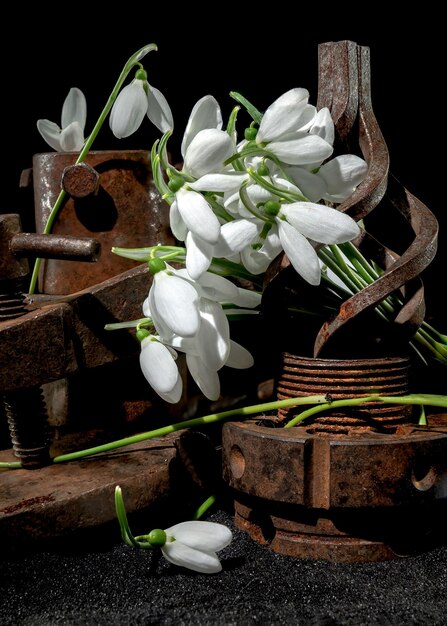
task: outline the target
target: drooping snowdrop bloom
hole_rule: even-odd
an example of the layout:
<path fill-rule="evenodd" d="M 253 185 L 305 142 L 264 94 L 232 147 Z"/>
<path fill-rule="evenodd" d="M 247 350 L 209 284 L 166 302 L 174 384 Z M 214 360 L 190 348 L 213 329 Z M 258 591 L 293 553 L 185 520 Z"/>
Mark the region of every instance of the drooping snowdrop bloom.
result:
<path fill-rule="evenodd" d="M 224 365 L 241 369 L 253 366 L 253 360 L 250 353 L 230 338 L 230 329 L 227 317 L 221 303 L 231 303 L 248 308 L 255 308 L 260 302 L 261 295 L 237 286 L 223 277 L 205 271 L 197 282 L 191 278 L 186 269 L 177 270 L 166 265 L 163 269 L 156 272 L 148 297 L 143 304 L 143 312 L 145 316 L 151 318 L 158 334 L 157 340 L 173 351 L 161 351 L 160 347 L 151 348 L 158 358 L 163 360 L 163 368 L 169 371 L 170 378 L 163 388 L 158 380 L 159 372 L 152 372 L 151 368 L 158 366 L 144 363 L 146 368 L 145 377 L 157 393 L 163 397 L 167 396 L 178 382 L 175 378 L 174 365 L 172 352 L 178 351 L 185 353 L 187 366 L 192 377 L 204 395 L 211 400 L 217 400 L 220 394 L 220 382 L 218 372 Z M 151 356 L 145 343 L 146 355 Z"/>
<path fill-rule="evenodd" d="M 317 202 L 322 199 L 326 200 L 333 203 L 340 203 L 347 199 L 364 179 L 368 168 L 367 164 L 364 160 L 357 156 L 352 154 L 346 154 L 331 159 L 325 163 L 315 171 L 310 171 L 306 168 L 298 166 L 291 166 L 286 169 L 287 173 L 306 197 L 313 202 Z"/>
<path fill-rule="evenodd" d="M 179 523 L 165 529 L 157 528 L 146 534 L 134 536 L 130 530 L 120 486 L 115 486 L 115 507 L 121 530 L 121 534 L 124 541 L 129 547 L 160 549 L 166 560 L 171 563 L 200 573 L 211 574 L 222 571 L 222 566 L 217 554 L 231 543 L 233 536 L 231 530 L 222 524 L 218 523 L 196 520 Z"/>
<path fill-rule="evenodd" d="M 110 115 L 109 121 L 112 132 L 118 138 L 128 137 L 138 129 L 146 115 L 155 126 L 163 133 L 173 128 L 173 119 L 171 110 L 166 99 L 160 91 L 148 83 L 146 70 L 138 69 L 132 82 L 121 90 L 113 105 Z"/>
<path fill-rule="evenodd" d="M 223 123 L 221 111 L 220 107 L 217 101 L 213 96 L 207 95 L 200 99 L 194 106 L 190 114 L 184 133 L 181 146 L 181 153 L 184 160 L 187 149 L 194 138 L 200 131 L 207 129 L 216 129 L 221 130 Z"/>
<path fill-rule="evenodd" d="M 297 202 L 282 205 L 275 219 L 278 229 L 278 234 L 283 248 L 295 270 L 308 282 L 313 285 L 319 285 L 321 278 L 320 265 L 316 251 L 309 241 L 310 240 L 325 244 L 337 244 L 346 242 L 355 238 L 360 232 L 358 225 L 351 217 L 335 209 L 309 202 Z"/>
<path fill-rule="evenodd" d="M 200 573 L 211 574 L 222 571 L 222 566 L 216 553 L 229 545 L 232 540 L 232 532 L 224 525 L 212 522 L 200 521 L 189 521 L 180 523 L 164 530 L 160 529 L 153 530 L 144 537 L 152 547 L 160 547 L 162 553 L 166 560 L 175 565 L 187 568 Z"/>
<path fill-rule="evenodd" d="M 333 150 L 332 146 L 333 136 L 328 132 L 319 131 L 321 127 L 327 130 L 327 123 L 325 123 L 325 113 L 319 113 L 317 118 L 316 108 L 308 103 L 309 92 L 305 89 L 295 88 L 285 93 L 269 106 L 264 114 L 256 136 L 256 142 L 261 147 L 265 147 L 272 152 L 284 163 L 294 165 L 320 164 L 332 154 Z M 313 133 L 311 129 L 314 122 L 316 123 Z"/>
<path fill-rule="evenodd" d="M 159 335 L 164 338 L 177 334 L 183 337 L 192 337 L 196 335 L 200 325 L 199 302 L 199 294 L 191 282 L 178 275 L 177 271 L 158 259 L 154 259 L 150 264 L 150 268 L 154 275 L 153 282 L 149 291 L 148 304 L 151 317 Z"/>
<path fill-rule="evenodd" d="M 55 123 L 45 119 L 38 119 L 37 124 L 38 130 L 44 139 L 54 150 L 62 152 L 72 152 L 80 151 L 84 144 L 84 131 L 86 120 L 86 100 L 82 91 L 77 88 L 71 88 L 63 104 L 61 119 L 61 128 Z"/>
<path fill-rule="evenodd" d="M 141 342 L 140 365 L 143 375 L 154 390 L 161 398 L 170 403 L 177 403 L 181 398 L 183 384 L 175 361 L 176 355 L 175 350 L 166 346 L 160 341 L 158 337 L 147 334 L 143 331 L 145 335 Z"/>

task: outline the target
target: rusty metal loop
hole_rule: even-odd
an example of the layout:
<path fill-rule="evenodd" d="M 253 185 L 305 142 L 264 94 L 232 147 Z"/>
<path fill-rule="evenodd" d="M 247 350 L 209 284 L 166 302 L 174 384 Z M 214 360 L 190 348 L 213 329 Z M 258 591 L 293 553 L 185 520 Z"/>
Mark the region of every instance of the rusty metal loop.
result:
<path fill-rule="evenodd" d="M 365 219 L 365 230 L 354 243 L 369 258 L 384 266 L 385 271 L 379 278 L 343 303 L 334 319 L 326 321 L 318 332 L 314 347 L 314 356 L 318 356 L 334 334 L 363 312 L 374 307 L 393 292 L 401 289 L 404 304 L 393 320 L 409 335 L 414 333 L 423 321 L 425 313 L 424 294 L 423 286 L 419 276 L 433 259 L 436 253 L 438 226 L 436 218 L 427 207 L 404 188 L 389 172 L 389 155 L 387 146 L 373 111 L 371 95 L 370 52 L 368 47 L 360 46 L 351 41 L 322 43 L 319 47 L 319 79 L 318 108 L 328 107 L 335 124 L 337 137 L 340 147 L 352 153 L 360 153 L 368 164 L 367 176 L 351 196 L 336 208 L 359 221 Z M 388 211 L 398 211 L 414 232 L 414 239 L 401 256 L 383 244 L 368 232 L 368 217 L 379 204 Z M 276 279 L 290 266 L 287 256 L 283 256 L 272 264 L 266 274 L 264 297 L 272 297 L 285 281 Z"/>

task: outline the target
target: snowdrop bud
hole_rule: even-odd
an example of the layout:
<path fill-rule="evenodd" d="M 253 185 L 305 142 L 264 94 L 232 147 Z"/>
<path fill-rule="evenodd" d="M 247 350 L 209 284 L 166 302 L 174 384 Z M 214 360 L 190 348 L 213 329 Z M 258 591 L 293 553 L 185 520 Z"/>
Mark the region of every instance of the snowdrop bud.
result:
<path fill-rule="evenodd" d="M 123 88 L 114 102 L 110 115 L 109 121 L 110 127 L 114 135 L 118 138 L 125 138 L 133 134 L 139 127 L 147 112 L 148 107 L 145 87 L 146 81 L 135 77 L 131 84 Z"/>
<path fill-rule="evenodd" d="M 167 540 L 167 536 L 165 531 L 161 529 L 153 529 L 147 536 L 148 542 L 154 547 L 160 547 L 164 546 Z"/>
<path fill-rule="evenodd" d="M 251 141 L 255 140 L 258 132 L 259 131 L 255 128 L 251 127 L 247 128 L 246 128 L 244 132 L 244 137 L 247 141 Z"/>
<path fill-rule="evenodd" d="M 160 258 L 152 258 L 148 263 L 149 269 L 152 274 L 155 274 L 162 270 L 166 269 L 166 263 Z"/>

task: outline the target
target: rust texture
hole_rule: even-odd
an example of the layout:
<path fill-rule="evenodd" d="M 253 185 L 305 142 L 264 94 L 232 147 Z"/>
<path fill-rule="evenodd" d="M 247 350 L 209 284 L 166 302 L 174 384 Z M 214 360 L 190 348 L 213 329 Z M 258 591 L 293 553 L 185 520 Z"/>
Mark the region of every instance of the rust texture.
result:
<path fill-rule="evenodd" d="M 408 375 L 410 364 L 409 359 L 397 357 L 370 359 L 328 359 L 308 358 L 282 352 L 280 376 L 276 386 L 277 396 L 279 400 L 297 396 L 326 395 L 331 400 L 346 398 L 360 398 L 374 393 L 389 396 L 405 395 L 410 392 Z M 398 425 L 412 422 L 413 411 L 411 406 L 368 402 L 358 407 L 328 411 L 312 420 L 313 428 L 321 432 L 341 433 L 346 434 L 350 432 L 357 433 L 359 428 L 370 431 L 395 432 Z M 288 420 L 301 411 L 301 406 L 288 409 L 279 409 L 278 414 L 282 420 Z"/>
<path fill-rule="evenodd" d="M 97 263 L 86 266 L 74 261 L 47 260 L 43 263 L 39 281 L 39 291 L 46 294 L 63 295 L 74 293 L 97 284 L 109 278 L 134 267 L 135 262 L 112 254 L 111 247 L 143 247 L 172 241 L 167 218 L 168 205 L 160 198 L 151 177 L 149 153 L 143 150 L 129 151 L 90 151 L 84 167 L 75 166 L 76 153 L 46 153 L 35 155 L 33 159 L 33 176 L 37 231 L 42 232 L 48 217 L 61 188 L 61 179 L 69 195 L 65 199 L 53 228 L 53 234 L 97 239 L 101 246 L 101 257 Z M 98 176 L 98 185 L 95 189 L 91 179 Z"/>
<path fill-rule="evenodd" d="M 447 427 L 438 427 L 428 431 L 411 426 L 401 427 L 398 436 L 385 433 L 360 432 L 354 437 L 337 437 L 323 436 L 311 428 L 275 429 L 248 422 L 225 424 L 223 430 L 224 477 L 235 495 L 236 524 L 249 532 L 254 539 L 271 547 L 274 551 L 298 557 L 351 562 L 381 560 L 418 550 L 435 516 L 445 513 L 444 499 L 447 492 Z"/>
<path fill-rule="evenodd" d="M 434 534 L 434 520 L 445 520 L 445 499 L 447 492 L 447 426 L 434 424 L 418 428 L 411 406 L 374 404 L 329 411 L 288 430 L 264 424 L 280 425 L 299 409 L 279 410 L 277 417 L 259 416 L 257 421 L 224 424 L 222 442 L 224 476 L 234 495 L 236 524 L 259 542 L 280 553 L 297 557 L 348 562 L 374 561 L 393 558 L 420 550 Z M 419 276 L 436 255 L 438 224 L 430 210 L 409 192 L 390 174 L 388 149 L 373 112 L 370 87 L 369 49 L 350 41 L 322 43 L 319 47 L 319 83 L 318 108 L 329 107 L 335 123 L 340 152 L 361 153 L 368 164 L 367 177 L 347 200 L 337 208 L 364 222 L 364 231 L 353 244 L 385 270 L 378 280 L 344 302 L 331 319 L 309 323 L 309 333 L 290 324 L 287 308 L 313 297 L 325 297 L 322 289 L 316 295 L 297 278 L 285 254 L 274 262 L 267 272 L 263 298 L 264 310 L 277 325 L 287 328 L 280 340 L 282 353 L 275 387 L 279 400 L 299 395 L 324 394 L 330 399 L 364 396 L 376 391 L 393 397 L 409 393 L 407 343 L 424 319 L 425 310 L 423 286 Z M 365 317 L 378 303 L 398 289 L 405 302 L 386 330 L 374 325 L 367 343 L 371 318 Z M 399 252 L 380 242 L 380 229 L 385 223 L 388 236 L 393 224 Z M 359 351 L 362 358 L 351 358 Z"/>
<path fill-rule="evenodd" d="M 10 246 L 10 250 L 15 256 L 22 257 L 35 257 L 88 262 L 95 262 L 99 259 L 101 250 L 100 244 L 96 239 L 87 237 L 75 237 L 67 235 L 61 236 L 30 233 L 18 233 L 11 239 Z"/>
<path fill-rule="evenodd" d="M 434 258 L 437 247 L 438 223 L 432 212 L 397 181 L 389 172 L 389 156 L 387 147 L 374 114 L 371 100 L 369 48 L 360 46 L 350 41 L 324 43 L 319 46 L 319 84 L 318 107 L 328 106 L 336 126 L 339 145 L 342 151 L 361 152 L 368 165 L 366 178 L 349 198 L 337 208 L 357 220 L 365 220 L 365 229 L 354 243 L 366 256 L 385 268 L 383 275 L 373 283 L 345 301 L 340 307 L 337 315 L 327 321 L 317 330 L 313 350 L 313 356 L 331 356 L 332 345 L 342 330 L 355 333 L 357 318 L 373 308 L 391 293 L 400 289 L 405 301 L 400 311 L 395 312 L 394 331 L 401 337 L 411 337 L 424 319 L 425 309 L 423 286 L 419 276 Z M 374 218 L 376 209 L 385 215 L 387 220 L 387 236 L 398 215 L 412 235 L 412 240 L 406 249 L 400 254 L 381 243 L 378 236 L 369 230 L 370 218 Z M 274 306 L 279 293 L 294 283 L 288 258 L 284 256 L 272 265 L 267 274 L 264 296 L 265 307 Z M 402 223 L 396 223 L 396 235 L 398 242 L 404 230 Z"/>

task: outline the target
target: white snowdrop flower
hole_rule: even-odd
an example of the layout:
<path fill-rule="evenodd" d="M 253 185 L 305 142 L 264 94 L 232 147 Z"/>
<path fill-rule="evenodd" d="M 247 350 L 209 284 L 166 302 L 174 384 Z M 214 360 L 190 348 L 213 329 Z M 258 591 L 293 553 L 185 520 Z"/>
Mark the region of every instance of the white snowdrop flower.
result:
<path fill-rule="evenodd" d="M 86 120 L 86 100 L 84 95 L 80 89 L 76 88 L 71 88 L 63 104 L 61 119 L 61 128 L 55 123 L 45 119 L 39 119 L 37 122 L 37 127 L 40 133 L 45 140 L 54 150 L 64 152 L 77 152 L 81 150 L 84 144 L 84 131 Z"/>
<path fill-rule="evenodd" d="M 153 547 L 160 547 L 163 556 L 172 564 L 190 569 L 197 572 L 211 574 L 222 571 L 222 566 L 216 553 L 230 544 L 232 540 L 232 533 L 225 525 L 201 520 L 182 522 L 166 529 L 155 529 L 145 537 Z"/>
<path fill-rule="evenodd" d="M 140 365 L 143 375 L 154 390 L 161 398 L 170 403 L 177 403 L 180 399 L 182 392 L 182 382 L 175 359 L 176 357 L 176 352 L 170 348 L 166 347 L 157 337 L 151 336 L 147 336 L 141 341 Z"/>
<path fill-rule="evenodd" d="M 114 102 L 109 119 L 110 127 L 114 135 L 118 138 L 125 138 L 134 133 L 140 126 L 146 114 L 151 122 L 163 133 L 173 128 L 173 119 L 171 110 L 166 99 L 160 91 L 148 83 L 146 72 L 141 69 L 136 72 L 136 76 L 130 84 L 123 88 Z"/>

